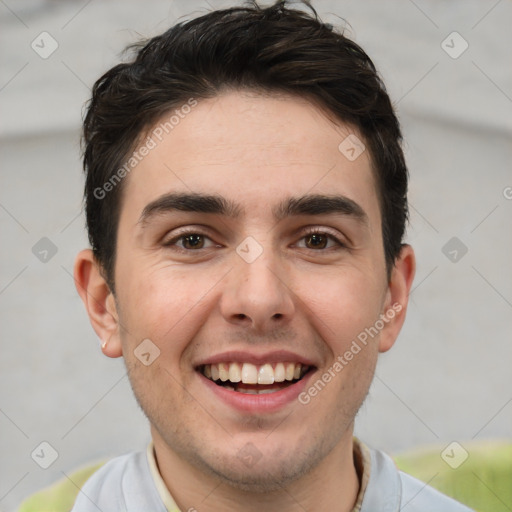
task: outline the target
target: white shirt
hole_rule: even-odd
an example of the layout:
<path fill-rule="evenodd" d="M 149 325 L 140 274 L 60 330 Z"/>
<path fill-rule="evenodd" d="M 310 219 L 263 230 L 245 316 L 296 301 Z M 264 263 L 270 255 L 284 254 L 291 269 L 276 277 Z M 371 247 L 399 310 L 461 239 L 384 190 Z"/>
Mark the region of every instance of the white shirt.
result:
<path fill-rule="evenodd" d="M 182 512 L 175 503 L 159 473 L 151 444 L 146 452 L 132 453 L 118 457 L 108 462 L 89 478 L 79 494 L 71 512 L 95 512 L 99 509 L 106 512 Z M 422 482 L 398 470 L 391 458 L 381 451 L 370 449 L 359 443 L 363 459 L 363 475 L 361 488 L 354 511 L 361 512 L 431 512 L 435 511 L 450 512 L 471 512 L 470 509 L 445 496 Z"/>

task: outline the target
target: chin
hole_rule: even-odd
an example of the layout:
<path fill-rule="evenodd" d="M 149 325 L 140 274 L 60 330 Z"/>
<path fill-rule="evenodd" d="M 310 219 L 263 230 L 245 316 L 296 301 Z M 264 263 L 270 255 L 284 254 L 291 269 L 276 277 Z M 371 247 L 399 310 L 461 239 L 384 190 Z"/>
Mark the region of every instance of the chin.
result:
<path fill-rule="evenodd" d="M 324 456 L 322 450 L 311 450 L 312 454 L 296 450 L 291 453 L 284 453 L 281 448 L 278 453 L 262 453 L 254 463 L 244 463 L 241 456 L 242 449 L 236 455 L 230 454 L 223 457 L 216 456 L 209 461 L 203 460 L 203 464 L 211 474 L 218 478 L 225 484 L 237 489 L 254 493 L 267 493 L 281 490 L 285 487 L 298 480 L 318 465 Z"/>
<path fill-rule="evenodd" d="M 271 467 L 269 468 L 263 467 L 245 468 L 239 471 L 233 468 L 211 468 L 212 472 L 225 484 L 240 490 L 253 493 L 267 493 L 281 490 L 307 473 L 309 469 L 309 464 L 304 467 L 298 468 L 297 466 L 288 468 L 284 472 L 282 468 Z"/>

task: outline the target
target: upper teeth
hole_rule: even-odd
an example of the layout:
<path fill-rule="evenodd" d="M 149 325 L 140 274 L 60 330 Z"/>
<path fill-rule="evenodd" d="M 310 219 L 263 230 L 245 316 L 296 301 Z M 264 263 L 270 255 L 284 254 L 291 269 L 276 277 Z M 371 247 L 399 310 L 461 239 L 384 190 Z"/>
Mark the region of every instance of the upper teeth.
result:
<path fill-rule="evenodd" d="M 256 384 L 268 385 L 277 382 L 291 381 L 295 379 L 299 379 L 306 369 L 301 363 L 285 362 L 287 363 L 280 362 L 273 364 L 267 363 L 259 366 L 249 363 L 242 363 L 233 362 L 229 363 L 208 364 L 203 366 L 203 373 L 207 378 L 224 382 L 229 381 L 233 383 Z"/>

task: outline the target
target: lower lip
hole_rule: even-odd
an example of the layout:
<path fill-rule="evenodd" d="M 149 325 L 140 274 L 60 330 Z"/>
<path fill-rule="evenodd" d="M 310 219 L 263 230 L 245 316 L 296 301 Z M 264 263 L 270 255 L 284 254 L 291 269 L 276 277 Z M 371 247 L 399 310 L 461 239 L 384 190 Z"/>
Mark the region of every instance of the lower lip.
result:
<path fill-rule="evenodd" d="M 304 389 L 308 381 L 314 372 L 310 371 L 299 381 L 281 390 L 270 393 L 258 394 L 250 394 L 229 390 L 215 383 L 200 373 L 199 376 L 205 384 L 217 397 L 230 406 L 242 412 L 255 413 L 271 413 L 279 410 L 291 403 L 298 400 L 298 396 Z"/>

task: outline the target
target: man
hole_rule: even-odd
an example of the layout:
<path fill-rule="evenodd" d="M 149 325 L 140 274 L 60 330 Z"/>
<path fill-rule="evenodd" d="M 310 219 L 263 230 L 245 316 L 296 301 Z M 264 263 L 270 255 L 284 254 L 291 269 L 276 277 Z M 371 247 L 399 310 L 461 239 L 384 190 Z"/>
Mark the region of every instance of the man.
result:
<path fill-rule="evenodd" d="M 114 67 L 96 83 L 84 124 L 87 222 L 92 249 L 80 252 L 74 269 L 77 287 L 106 356 L 124 358 L 134 393 L 151 424 L 152 442 L 147 452 L 130 454 L 110 461 L 89 479 L 72 510 L 139 511 L 371 511 L 426 510 L 461 511 L 468 509 L 395 469 L 390 458 L 353 438 L 354 419 L 369 389 L 379 352 L 390 350 L 404 321 L 415 265 L 412 247 L 402 243 L 407 215 L 407 171 L 401 147 L 401 131 L 388 97 L 372 63 L 362 49 L 311 14 L 288 8 L 282 1 L 266 9 L 255 6 L 217 11 L 176 26 L 136 48 L 134 61 Z"/>

